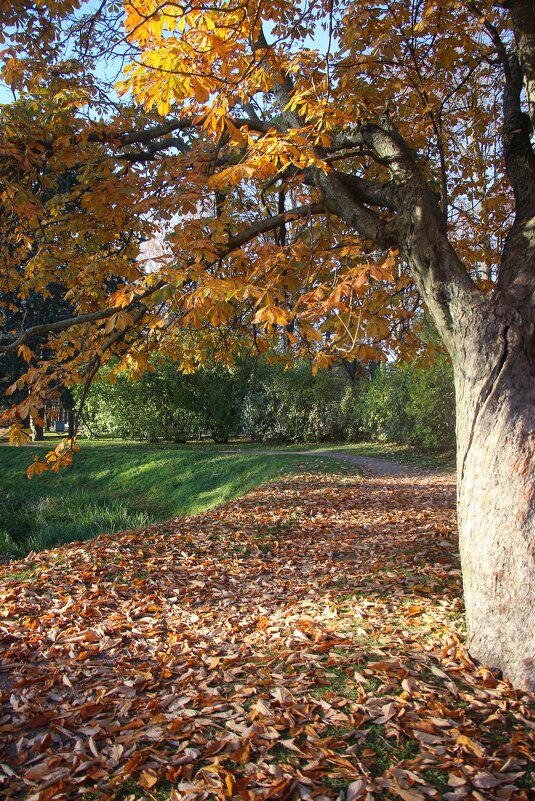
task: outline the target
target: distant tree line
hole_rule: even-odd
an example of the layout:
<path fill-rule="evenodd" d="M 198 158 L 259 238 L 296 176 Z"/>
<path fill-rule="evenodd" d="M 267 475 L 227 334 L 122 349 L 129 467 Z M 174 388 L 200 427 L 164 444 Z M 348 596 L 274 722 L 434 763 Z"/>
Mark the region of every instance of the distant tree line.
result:
<path fill-rule="evenodd" d="M 340 366 L 312 374 L 310 363 L 300 362 L 290 370 L 279 364 L 247 359 L 230 369 L 218 366 L 189 375 L 180 374 L 172 361 L 161 362 L 135 382 L 119 376 L 114 383 L 104 380 L 93 386 L 84 414 L 86 433 L 100 435 L 105 433 L 134 440 L 183 442 L 205 436 L 222 443 L 239 436 L 262 442 L 296 443 L 307 442 L 350 442 L 376 440 L 416 445 L 427 450 L 448 450 L 454 447 L 455 436 L 453 379 L 451 367 L 446 356 L 439 354 L 430 366 L 381 364 L 373 367 Z"/>

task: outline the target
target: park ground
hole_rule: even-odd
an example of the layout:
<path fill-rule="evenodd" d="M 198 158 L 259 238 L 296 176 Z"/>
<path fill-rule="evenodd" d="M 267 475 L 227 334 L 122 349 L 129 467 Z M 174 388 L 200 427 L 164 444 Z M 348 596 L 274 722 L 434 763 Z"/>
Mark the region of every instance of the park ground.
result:
<path fill-rule="evenodd" d="M 353 472 L 351 462 L 335 461 L 323 453 L 334 448 L 342 454 L 391 459 L 425 467 L 452 467 L 451 457 L 430 457 L 411 448 L 388 445 L 366 444 L 350 446 L 313 446 L 314 453 L 302 457 L 295 452 L 305 450 L 303 446 L 269 447 L 274 453 L 267 457 L 255 451 L 268 449 L 257 444 L 232 443 L 218 447 L 210 443 L 182 445 L 141 443 L 106 439 L 79 441 L 80 450 L 72 467 L 57 474 L 46 474 L 28 481 L 24 473 L 36 454 L 41 460 L 44 453 L 61 441 L 61 437 L 48 434 L 45 442 L 20 448 L 0 447 L 0 560 L 24 555 L 30 551 L 40 551 L 63 543 L 129 528 L 146 526 L 153 522 L 181 515 L 192 515 L 232 499 L 269 480 L 308 469 L 320 472 Z"/>
<path fill-rule="evenodd" d="M 280 467 L 271 456 L 272 480 L 238 498 L 240 486 L 233 487 L 231 500 L 208 511 L 64 545 L 0 566 L 0 691 L 2 695 L 0 781 L 7 798 L 43 801 L 54 799 L 181 801 L 304 799 L 352 801 L 427 801 L 529 801 L 532 797 L 535 730 L 533 696 L 514 690 L 489 669 L 473 664 L 463 646 L 463 611 L 455 526 L 454 479 L 451 473 L 359 474 L 351 463 L 293 454 Z M 250 458 L 257 473 L 269 457 L 218 453 L 224 464 Z"/>

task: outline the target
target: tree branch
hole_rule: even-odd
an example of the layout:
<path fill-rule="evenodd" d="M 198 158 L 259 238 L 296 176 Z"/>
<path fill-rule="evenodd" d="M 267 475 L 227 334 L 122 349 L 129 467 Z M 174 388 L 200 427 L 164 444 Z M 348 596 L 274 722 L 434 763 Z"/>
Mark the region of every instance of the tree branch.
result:
<path fill-rule="evenodd" d="M 469 3 L 468 8 L 478 18 L 483 20 L 483 25 L 496 50 L 504 75 L 502 143 L 507 174 L 514 192 L 517 216 L 522 218 L 532 214 L 535 207 L 535 156 L 530 138 L 535 118 L 535 1 L 530 0 L 526 2 L 502 2 L 497 4 L 510 10 L 518 46 L 518 53 L 508 50 L 497 27 L 487 19 L 475 3 Z M 533 81 L 533 113 L 531 118 L 522 111 L 521 98 L 526 66 L 529 72 L 529 34 L 523 33 L 522 26 L 532 28 L 531 34 Z M 526 18 L 526 6 L 531 6 L 531 10 L 527 9 L 528 13 Z M 526 92 L 530 81 L 526 79 Z"/>
<path fill-rule="evenodd" d="M 272 217 L 260 220 L 244 231 L 229 238 L 227 254 L 239 248 L 259 235 L 275 229 L 279 227 L 284 223 L 296 219 L 306 217 L 310 215 L 324 213 L 326 209 L 324 203 L 317 203 L 294 208 Z"/>
<path fill-rule="evenodd" d="M 362 236 L 373 241 L 378 247 L 385 249 L 398 246 L 398 242 L 393 228 L 374 211 L 368 208 L 358 200 L 354 191 L 349 188 L 341 174 L 334 172 L 326 173 L 314 167 L 307 170 L 306 175 L 308 180 L 320 189 L 323 195 L 325 206 L 328 211 L 342 219 L 346 224 L 355 229 Z"/>
<path fill-rule="evenodd" d="M 119 312 L 127 312 L 135 309 L 133 316 L 134 323 L 139 321 L 149 308 L 141 302 L 168 285 L 165 281 L 160 281 L 151 288 L 137 295 L 133 301 L 126 306 L 118 307 L 112 307 L 48 323 L 39 324 L 25 330 L 14 340 L 6 344 L 0 344 L 0 353 L 13 352 L 21 345 L 38 335 L 59 333 L 75 326 L 104 320 Z M 245 230 L 229 238 L 227 245 L 221 248 L 220 257 L 223 258 L 261 234 L 280 227 L 284 223 L 296 219 L 324 212 L 325 208 L 321 202 L 294 208 L 276 216 L 260 220 Z"/>
<path fill-rule="evenodd" d="M 528 104 L 528 111 L 532 124 L 535 129 L 535 0 L 509 0 L 500 4 L 509 9 L 514 31 L 518 54 L 518 58 L 523 75 L 525 92 Z"/>
<path fill-rule="evenodd" d="M 388 116 L 384 115 L 379 124 L 366 124 L 356 127 L 345 136 L 345 143 L 364 146 L 375 154 L 375 158 L 387 167 L 391 176 L 390 182 L 370 185 L 357 177 L 310 168 L 306 175 L 324 192 L 325 204 L 329 211 L 342 219 L 362 236 L 373 241 L 381 249 L 398 248 L 409 267 L 418 289 L 429 308 L 451 352 L 462 345 L 461 323 L 467 307 L 472 308 L 481 294 L 469 275 L 466 268 L 449 241 L 445 219 L 439 204 L 439 198 L 431 189 L 416 163 L 415 155 L 405 142 Z M 386 217 L 368 207 L 372 203 L 397 212 Z"/>
<path fill-rule="evenodd" d="M 373 182 L 351 174 L 339 171 L 335 171 L 336 175 L 359 202 L 370 205 L 389 209 L 394 211 L 399 209 L 399 203 L 396 197 L 396 194 L 390 182 Z"/>
<path fill-rule="evenodd" d="M 74 326 L 100 321 L 108 318 L 121 311 L 127 311 L 135 306 L 135 304 L 149 297 L 157 291 L 165 286 L 165 282 L 161 281 L 149 290 L 137 296 L 135 300 L 127 306 L 119 307 L 112 307 L 48 323 L 39 324 L 23 331 L 17 339 L 6 345 L 0 345 L 0 352 L 6 353 L 14 351 L 21 345 L 33 337 L 43 334 L 59 333 L 68 329 Z"/>

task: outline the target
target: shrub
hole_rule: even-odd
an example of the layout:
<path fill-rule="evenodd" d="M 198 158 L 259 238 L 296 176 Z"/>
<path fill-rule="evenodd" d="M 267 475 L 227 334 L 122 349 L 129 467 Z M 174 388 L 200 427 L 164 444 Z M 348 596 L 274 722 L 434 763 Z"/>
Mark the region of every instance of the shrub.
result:
<path fill-rule="evenodd" d="M 454 446 L 454 398 L 452 368 L 446 356 L 438 355 L 430 367 L 422 368 L 412 364 L 403 365 L 383 364 L 373 371 L 373 379 L 362 378 L 349 383 L 346 375 L 335 367 L 313 376 L 309 362 L 299 362 L 290 370 L 281 365 L 246 360 L 232 368 L 213 366 L 187 376 L 180 374 L 171 360 L 155 365 L 153 370 L 134 383 L 121 376 L 113 384 L 101 380 L 91 391 L 86 412 L 90 428 L 99 433 L 109 433 L 126 438 L 152 441 L 165 440 L 179 442 L 198 437 L 201 431 L 208 432 L 217 443 L 242 434 L 256 441 L 285 443 L 355 441 L 366 439 L 412 444 L 428 450 L 448 450 Z"/>
<path fill-rule="evenodd" d="M 323 371 L 314 377 L 309 363 L 300 362 L 294 368 L 286 370 L 278 365 L 262 366 L 257 372 L 244 399 L 241 416 L 242 432 L 253 440 L 285 442 L 313 442 L 342 440 L 345 436 L 340 406 L 346 383 L 332 371 Z"/>

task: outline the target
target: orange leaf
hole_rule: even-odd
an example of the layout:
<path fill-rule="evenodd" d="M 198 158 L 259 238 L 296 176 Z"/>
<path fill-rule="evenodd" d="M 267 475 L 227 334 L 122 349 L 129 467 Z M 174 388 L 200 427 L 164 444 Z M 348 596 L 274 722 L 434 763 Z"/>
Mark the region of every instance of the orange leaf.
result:
<path fill-rule="evenodd" d="M 155 787 L 159 780 L 157 775 L 151 771 L 143 771 L 140 776 L 138 781 L 141 786 L 146 789 L 150 790 Z"/>

